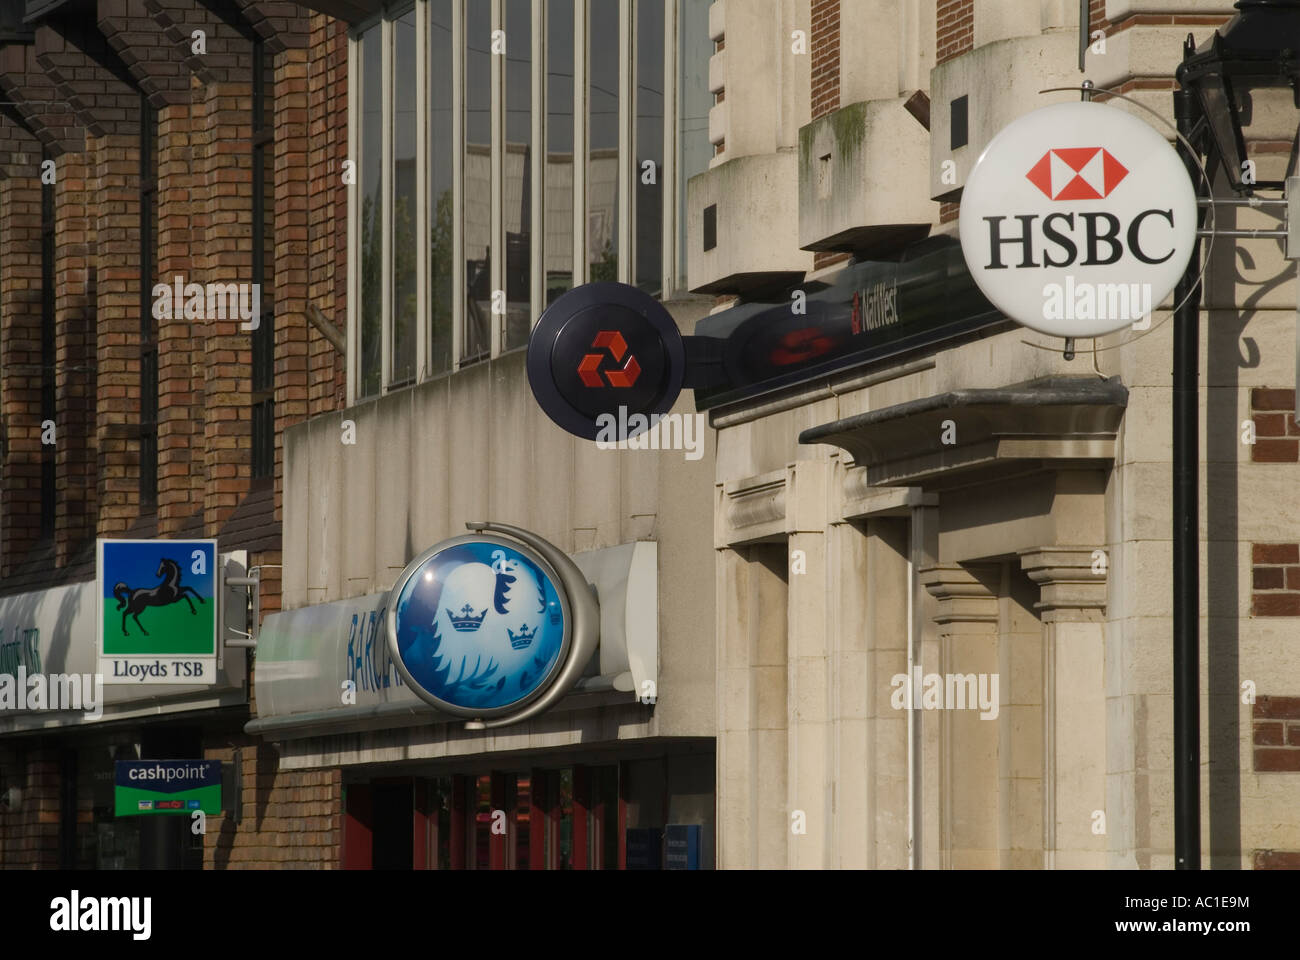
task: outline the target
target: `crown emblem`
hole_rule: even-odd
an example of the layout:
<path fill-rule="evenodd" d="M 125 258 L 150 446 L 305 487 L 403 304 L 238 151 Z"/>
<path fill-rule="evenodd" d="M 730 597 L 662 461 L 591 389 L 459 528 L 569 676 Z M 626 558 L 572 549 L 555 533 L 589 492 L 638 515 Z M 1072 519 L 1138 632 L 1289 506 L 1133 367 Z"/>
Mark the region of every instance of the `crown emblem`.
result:
<path fill-rule="evenodd" d="M 481 626 L 487 613 L 486 609 L 476 617 L 473 614 L 473 606 L 467 603 L 461 610 L 462 616 L 456 616 L 449 608 L 446 611 L 454 630 L 458 632 L 476 632 Z"/>
<path fill-rule="evenodd" d="M 512 648 L 517 650 L 525 648 L 529 646 L 535 637 L 537 630 L 536 628 L 529 633 L 526 624 L 523 624 L 518 634 L 508 628 L 507 630 Z"/>

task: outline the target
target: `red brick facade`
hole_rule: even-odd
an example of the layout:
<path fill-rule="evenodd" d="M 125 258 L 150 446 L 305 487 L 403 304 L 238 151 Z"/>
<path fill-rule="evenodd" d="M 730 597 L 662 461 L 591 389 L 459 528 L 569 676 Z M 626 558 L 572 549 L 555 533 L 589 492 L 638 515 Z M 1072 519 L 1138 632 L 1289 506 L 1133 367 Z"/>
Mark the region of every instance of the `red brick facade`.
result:
<path fill-rule="evenodd" d="M 1254 760 L 1253 769 L 1258 773 L 1287 772 L 1300 772 L 1300 697 L 1260 696 L 1252 707 L 1252 739 L 1254 747 Z"/>
<path fill-rule="evenodd" d="M 840 0 L 811 0 L 811 115 L 814 120 L 839 108 L 840 104 Z"/>
<path fill-rule="evenodd" d="M 1255 431 L 1255 441 L 1251 446 L 1251 458 L 1253 462 L 1272 463 L 1300 463 L 1300 430 L 1294 417 L 1295 393 L 1290 389 L 1257 388 L 1251 390 L 1251 413 Z"/>
<path fill-rule="evenodd" d="M 309 303 L 340 328 L 346 326 L 346 262 L 347 25 L 290 3 L 240 1 L 245 23 L 235 27 L 195 0 L 99 0 L 98 23 L 40 23 L 34 44 L 0 46 L 0 93 L 14 108 L 0 119 L 0 323 L 0 411 L 3 415 L 3 468 L 0 472 L 0 596 L 93 578 L 95 536 L 216 537 L 221 551 L 247 549 L 250 566 L 262 567 L 262 614 L 280 607 L 281 432 L 304 418 L 343 406 L 344 359 L 306 318 Z M 155 282 L 238 283 L 252 280 L 252 39 L 264 39 L 267 121 L 275 134 L 265 151 L 266 237 L 263 309 L 274 307 L 274 477 L 256 481 L 251 476 L 251 335 L 237 318 L 195 320 L 177 312 L 153 320 L 158 350 L 158 507 L 140 504 L 141 304 Z M 243 818 L 208 817 L 202 860 L 207 867 L 338 867 L 343 792 L 339 770 L 280 773 L 276 746 L 241 732 L 252 711 L 231 707 L 203 743 L 204 757 L 230 762 L 236 748 L 241 753 Z M 90 733 L 0 738 L 0 787 L 23 791 L 19 810 L 0 809 L 0 868 L 59 867 L 63 763 L 96 737 Z M 42 148 L 54 157 L 55 488 L 55 533 L 42 539 L 41 488 Z M 141 278 L 141 95 L 158 111 L 156 267 L 153 278 Z M 78 843 L 93 834 L 92 775 L 77 769 Z M 207 54 L 193 54 L 193 29 L 204 29 Z M 47 101 L 67 102 L 70 109 L 49 111 Z"/>
<path fill-rule="evenodd" d="M 1300 546 L 1295 543 L 1277 543 L 1263 544 L 1257 543 L 1252 545 L 1252 616 L 1300 616 Z"/>
<path fill-rule="evenodd" d="M 973 49 L 974 0 L 939 0 L 936 12 L 937 35 L 936 54 L 936 63 L 940 64 L 957 57 Z"/>

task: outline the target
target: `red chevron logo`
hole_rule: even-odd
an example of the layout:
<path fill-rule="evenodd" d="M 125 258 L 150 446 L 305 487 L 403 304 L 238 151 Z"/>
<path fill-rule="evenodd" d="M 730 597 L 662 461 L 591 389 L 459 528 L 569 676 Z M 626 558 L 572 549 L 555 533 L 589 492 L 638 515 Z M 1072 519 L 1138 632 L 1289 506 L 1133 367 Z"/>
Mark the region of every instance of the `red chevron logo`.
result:
<path fill-rule="evenodd" d="M 598 388 L 608 386 L 616 388 L 630 388 L 635 384 L 641 372 L 640 366 L 634 355 L 628 355 L 626 341 L 619 331 L 599 331 L 593 340 L 592 349 L 607 351 L 617 365 L 627 354 L 627 359 L 621 368 L 604 371 L 604 380 L 601 376 L 605 353 L 588 353 L 583 356 L 577 368 L 578 375 L 586 387 Z"/>

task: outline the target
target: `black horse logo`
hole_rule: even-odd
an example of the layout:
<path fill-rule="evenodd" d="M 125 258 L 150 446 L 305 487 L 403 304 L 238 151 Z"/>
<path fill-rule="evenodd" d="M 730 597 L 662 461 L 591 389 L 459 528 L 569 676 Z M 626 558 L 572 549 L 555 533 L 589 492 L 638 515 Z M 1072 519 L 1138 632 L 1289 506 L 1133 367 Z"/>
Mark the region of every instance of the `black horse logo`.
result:
<path fill-rule="evenodd" d="M 202 605 L 205 601 L 192 587 L 180 585 L 181 571 L 180 565 L 172 559 L 162 558 L 154 576 L 165 578 L 157 587 L 132 589 L 125 582 L 118 582 L 112 591 L 119 602 L 117 608 L 122 611 L 122 631 L 124 636 L 129 636 L 126 626 L 126 617 L 130 614 L 144 635 L 149 636 L 137 616 L 147 607 L 168 605 L 183 599 L 189 604 L 192 614 L 198 614 L 186 593 L 193 595 Z"/>

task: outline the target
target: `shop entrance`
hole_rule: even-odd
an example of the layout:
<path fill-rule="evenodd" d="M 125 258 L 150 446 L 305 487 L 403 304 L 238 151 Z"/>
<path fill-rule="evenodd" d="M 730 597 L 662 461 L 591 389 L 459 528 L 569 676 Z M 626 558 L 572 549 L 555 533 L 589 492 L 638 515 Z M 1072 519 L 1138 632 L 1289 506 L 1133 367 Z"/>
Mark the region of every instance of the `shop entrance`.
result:
<path fill-rule="evenodd" d="M 345 785 L 344 869 L 466 869 L 489 870 L 650 869 L 663 867 L 665 827 L 670 807 L 669 783 L 670 757 L 649 760 L 497 770 L 429 777 L 376 778 Z M 699 794 L 684 794 L 677 805 L 683 813 L 695 808 L 706 814 L 697 820 L 711 854 L 712 828 L 712 756 L 692 758 L 708 781 L 699 783 Z"/>

